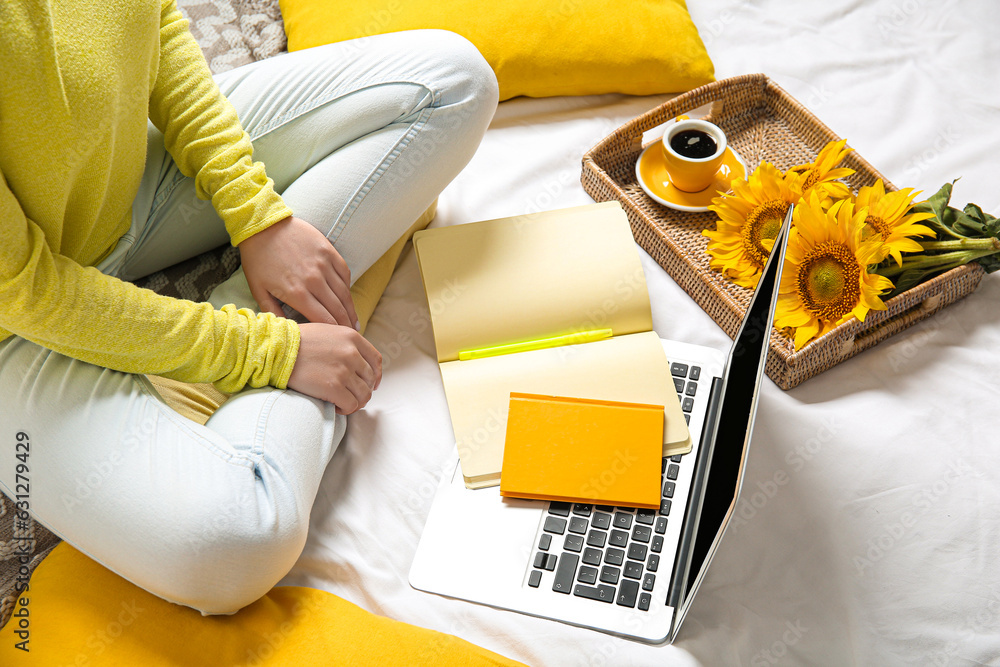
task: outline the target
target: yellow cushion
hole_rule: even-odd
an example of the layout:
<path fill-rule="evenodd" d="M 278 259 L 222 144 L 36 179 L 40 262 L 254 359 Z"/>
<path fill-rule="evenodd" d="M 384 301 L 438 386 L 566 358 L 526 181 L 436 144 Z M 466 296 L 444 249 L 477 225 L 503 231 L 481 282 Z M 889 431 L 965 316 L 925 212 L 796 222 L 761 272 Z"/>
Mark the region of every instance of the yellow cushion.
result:
<path fill-rule="evenodd" d="M 392 275 L 404 248 L 415 232 L 427 227 L 435 217 L 437 205 L 437 199 L 381 258 L 357 279 L 350 290 L 362 331 L 364 331 Z M 200 424 L 205 424 L 212 414 L 228 399 L 229 395 L 219 391 L 212 384 L 188 383 L 151 375 L 147 377 L 167 404 L 179 414 Z"/>
<path fill-rule="evenodd" d="M 598 94 L 615 92 L 640 95 L 685 91 L 714 80 L 714 68 L 683 0 L 555 0 L 544 2 L 536 0 L 359 0 L 352 2 L 333 2 L 329 0 L 279 0 L 290 51 L 377 34 L 420 28 L 442 28 L 461 34 L 476 45 L 497 74 L 501 100 L 521 95 L 535 97 Z"/>
<path fill-rule="evenodd" d="M 411 665 L 511 666 L 520 664 L 453 636 L 377 616 L 327 592 L 303 587 L 276 587 L 264 597 L 231 616 L 202 616 L 199 612 L 164 601 L 116 575 L 67 544 L 61 542 L 37 568 L 10 621 L 0 633 L 0 665 L 97 665 L 164 667 L 211 665 L 252 665 L 262 667 L 329 665 Z"/>
<path fill-rule="evenodd" d="M 413 224 L 388 251 L 357 279 L 350 290 L 363 334 L 377 304 L 386 288 L 404 248 L 415 232 L 426 228 L 433 220 L 436 214 L 437 199 L 432 204 Z"/>

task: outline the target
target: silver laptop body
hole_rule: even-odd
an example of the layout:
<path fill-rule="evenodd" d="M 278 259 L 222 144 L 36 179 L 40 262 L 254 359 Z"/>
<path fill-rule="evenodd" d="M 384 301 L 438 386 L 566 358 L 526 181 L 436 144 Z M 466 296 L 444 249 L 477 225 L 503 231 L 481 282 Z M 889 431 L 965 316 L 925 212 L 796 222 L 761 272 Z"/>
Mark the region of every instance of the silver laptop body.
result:
<path fill-rule="evenodd" d="M 673 642 L 730 521 L 741 486 L 780 281 L 785 247 L 792 213 L 791 207 L 728 356 L 713 349 L 669 340 L 662 341 L 677 390 L 688 415 L 693 445 L 691 453 L 663 460 L 663 502 L 659 511 L 502 498 L 497 487 L 474 490 L 465 487 L 457 454 L 446 465 L 408 576 L 415 589 L 560 621 L 650 643 Z"/>

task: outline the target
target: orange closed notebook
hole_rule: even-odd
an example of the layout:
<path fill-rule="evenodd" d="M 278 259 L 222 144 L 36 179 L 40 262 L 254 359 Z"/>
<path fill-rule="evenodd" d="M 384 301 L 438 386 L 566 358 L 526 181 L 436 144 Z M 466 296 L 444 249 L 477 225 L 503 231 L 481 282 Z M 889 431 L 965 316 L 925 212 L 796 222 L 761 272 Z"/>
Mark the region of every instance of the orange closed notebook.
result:
<path fill-rule="evenodd" d="M 663 432 L 663 406 L 518 393 L 511 392 L 500 484 L 501 495 L 546 500 L 556 500 L 651 508 L 659 507 Z"/>

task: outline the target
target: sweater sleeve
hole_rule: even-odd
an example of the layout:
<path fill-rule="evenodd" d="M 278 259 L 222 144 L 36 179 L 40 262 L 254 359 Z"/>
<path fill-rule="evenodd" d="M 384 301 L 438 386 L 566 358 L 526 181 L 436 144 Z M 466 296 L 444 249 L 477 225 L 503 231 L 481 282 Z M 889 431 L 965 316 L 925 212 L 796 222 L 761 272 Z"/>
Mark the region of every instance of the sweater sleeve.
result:
<path fill-rule="evenodd" d="M 263 164 L 253 161 L 250 139 L 240 125 L 236 112 L 217 87 L 201 51 L 188 29 L 188 22 L 178 10 L 174 0 L 161 0 L 160 51 L 159 65 L 149 104 L 149 115 L 152 122 L 164 135 L 166 148 L 183 174 L 194 179 L 198 197 L 210 200 L 224 222 L 234 246 L 293 213 L 274 190 L 273 181 L 266 176 Z"/>
<path fill-rule="evenodd" d="M 27 217 L 0 172 L 0 328 L 71 357 L 108 368 L 133 373 L 150 373 L 188 382 L 213 382 L 222 391 L 235 392 L 247 385 L 286 387 L 298 349 L 299 329 L 293 321 L 228 305 L 218 312 L 210 305 L 165 297 L 104 274 L 93 267 L 85 267 L 51 249 L 41 228 Z"/>

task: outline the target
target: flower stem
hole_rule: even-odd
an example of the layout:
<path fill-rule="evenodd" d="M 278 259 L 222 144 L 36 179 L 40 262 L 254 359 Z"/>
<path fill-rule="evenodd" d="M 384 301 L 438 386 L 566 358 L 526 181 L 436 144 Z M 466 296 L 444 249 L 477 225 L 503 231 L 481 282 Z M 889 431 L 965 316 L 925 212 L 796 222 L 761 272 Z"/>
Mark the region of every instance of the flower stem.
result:
<path fill-rule="evenodd" d="M 977 259 L 1000 251 L 1000 247 L 990 243 L 989 247 L 984 247 L 980 249 L 955 251 L 934 255 L 919 255 L 904 259 L 902 266 L 890 266 L 877 270 L 879 274 L 893 280 L 904 272 L 911 269 L 936 269 L 945 270 L 957 267 Z"/>
<path fill-rule="evenodd" d="M 991 250 L 991 252 L 1000 251 L 1000 239 L 992 238 L 980 238 L 976 239 L 968 238 L 963 238 L 958 240 L 942 241 L 921 241 L 920 244 L 924 251 L 943 251 L 966 250 Z"/>

